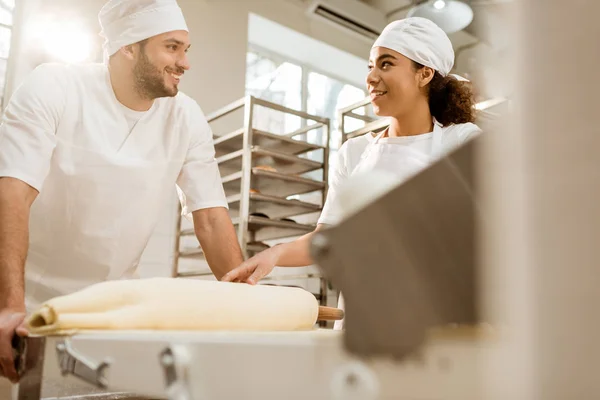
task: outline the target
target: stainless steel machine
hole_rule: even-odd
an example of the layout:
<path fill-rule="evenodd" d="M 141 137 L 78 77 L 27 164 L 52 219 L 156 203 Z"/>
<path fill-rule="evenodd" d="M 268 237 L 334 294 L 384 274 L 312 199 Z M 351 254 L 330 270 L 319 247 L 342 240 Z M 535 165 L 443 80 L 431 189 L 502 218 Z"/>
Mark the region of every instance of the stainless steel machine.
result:
<path fill-rule="evenodd" d="M 330 279 L 344 292 L 347 299 L 347 331 L 320 329 L 304 332 L 90 332 L 64 337 L 32 337 L 25 340 L 20 363 L 26 373 L 19 387 L 18 399 L 76 398 L 77 394 L 98 399 L 140 398 L 179 400 L 226 399 L 421 399 L 478 399 L 477 359 L 484 352 L 493 351 L 494 335 L 477 328 L 474 240 L 475 203 L 473 195 L 473 149 L 478 143 L 474 140 L 368 206 L 361 212 L 315 238 L 312 247 L 315 259 Z"/>

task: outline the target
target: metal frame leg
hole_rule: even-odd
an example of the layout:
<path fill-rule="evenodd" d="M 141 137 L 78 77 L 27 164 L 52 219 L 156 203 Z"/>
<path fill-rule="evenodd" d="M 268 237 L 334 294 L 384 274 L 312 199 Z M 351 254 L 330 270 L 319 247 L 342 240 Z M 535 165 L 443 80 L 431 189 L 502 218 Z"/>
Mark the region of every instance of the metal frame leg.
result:
<path fill-rule="evenodd" d="M 17 391 L 17 400 L 41 400 L 41 394 L 42 384 L 46 339 L 43 337 L 31 337 L 26 339 L 27 343 L 25 358 L 25 371 L 20 380 Z"/>

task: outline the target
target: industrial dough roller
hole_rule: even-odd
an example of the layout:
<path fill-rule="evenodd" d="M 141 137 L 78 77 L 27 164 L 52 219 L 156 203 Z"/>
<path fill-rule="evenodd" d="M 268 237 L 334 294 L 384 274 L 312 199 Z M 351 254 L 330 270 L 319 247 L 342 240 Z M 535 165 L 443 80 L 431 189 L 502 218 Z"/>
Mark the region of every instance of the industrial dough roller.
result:
<path fill-rule="evenodd" d="M 346 332 L 321 329 L 277 332 L 106 331 L 85 331 L 65 336 L 30 337 L 26 340 L 29 363 L 19 390 L 19 400 L 39 399 L 41 376 L 45 379 L 41 392 L 46 399 L 53 395 L 44 388 L 84 385 L 68 395 L 104 391 L 105 396 L 139 396 L 134 398 L 166 398 L 171 400 L 238 399 L 317 399 L 372 400 L 393 399 L 464 400 L 479 399 L 480 360 L 496 351 L 496 339 L 488 330 L 474 327 L 477 323 L 473 229 L 476 213 L 472 192 L 472 150 L 475 140 L 441 160 L 403 185 L 394 189 L 336 227 L 322 232 L 313 239 L 312 251 L 319 265 L 346 299 Z M 433 225 L 419 224 L 419 217 L 433 212 L 442 225 L 431 235 Z M 397 204 L 414 205 L 417 198 L 422 206 L 411 215 Z M 420 250 L 409 252 L 411 263 L 401 262 L 409 245 Z M 398 246 L 382 246 L 386 235 Z M 439 203 L 449 205 L 446 213 Z M 405 220 L 404 224 L 396 223 L 396 218 Z M 406 277 L 410 272 L 413 286 Z M 378 230 L 370 229 L 377 222 Z"/>

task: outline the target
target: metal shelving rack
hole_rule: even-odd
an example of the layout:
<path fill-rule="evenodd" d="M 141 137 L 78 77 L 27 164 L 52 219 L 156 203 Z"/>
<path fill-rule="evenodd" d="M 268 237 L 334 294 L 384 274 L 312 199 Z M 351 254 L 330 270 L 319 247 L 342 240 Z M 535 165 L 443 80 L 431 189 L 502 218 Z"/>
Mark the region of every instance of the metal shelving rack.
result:
<path fill-rule="evenodd" d="M 367 109 L 370 105 L 370 99 L 368 97 L 360 101 L 338 110 L 338 119 L 340 126 L 340 131 L 342 134 L 342 143 L 352 138 L 364 135 L 369 132 L 379 132 L 389 126 L 389 119 L 360 114 L 356 112 L 361 109 Z M 348 130 L 348 118 L 365 122 L 364 127 L 352 130 Z"/>
<path fill-rule="evenodd" d="M 338 119 L 340 122 L 340 130 L 342 134 L 342 143 L 349 139 L 363 135 L 370 132 L 378 133 L 389 126 L 389 119 L 366 115 L 358 114 L 356 110 L 365 109 L 370 106 L 370 99 L 368 97 L 347 107 L 338 110 Z M 503 106 L 508 107 L 510 102 L 506 99 L 494 99 L 477 104 L 477 120 L 474 122 L 481 127 L 489 123 L 493 123 L 499 119 L 500 115 L 487 109 L 494 107 Z M 356 120 L 364 121 L 365 125 L 360 128 L 352 130 L 347 130 L 347 117 Z"/>
<path fill-rule="evenodd" d="M 244 111 L 243 127 L 232 132 L 214 137 L 214 144 L 223 184 L 230 210 L 230 215 L 238 234 L 238 239 L 245 259 L 267 248 L 260 242 L 301 236 L 314 230 L 315 225 L 294 222 L 287 219 L 321 211 L 325 201 L 328 184 L 328 172 L 330 119 L 291 109 L 253 96 L 246 96 L 207 116 L 208 123 L 212 124 L 235 112 Z M 254 128 L 255 106 L 259 106 L 301 118 L 303 127 L 293 132 L 282 134 L 276 134 Z M 172 276 L 177 277 L 195 277 L 213 275 L 208 271 L 179 272 L 179 258 L 203 259 L 202 250 L 198 247 L 181 249 L 181 238 L 195 235 L 193 229 L 182 229 L 182 217 L 179 211 Z M 265 280 L 291 280 L 305 278 L 320 278 L 320 302 L 326 304 L 328 284 L 325 279 L 316 274 L 307 273 L 302 275 L 274 277 Z M 311 143 L 303 139 L 306 134 L 316 129 L 323 129 L 322 145 Z M 290 197 L 320 192 L 320 203 L 317 204 Z M 322 171 L 320 181 L 303 175 L 314 171 Z M 305 157 L 310 151 L 320 155 L 318 161 Z M 264 169 L 265 165 L 276 171 Z"/>

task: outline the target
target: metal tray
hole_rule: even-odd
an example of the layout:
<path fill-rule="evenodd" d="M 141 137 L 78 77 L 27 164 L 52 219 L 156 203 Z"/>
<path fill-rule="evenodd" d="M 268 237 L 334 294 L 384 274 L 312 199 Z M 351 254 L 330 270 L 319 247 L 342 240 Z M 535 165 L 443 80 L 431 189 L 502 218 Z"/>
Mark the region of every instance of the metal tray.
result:
<path fill-rule="evenodd" d="M 297 200 L 289 200 L 284 198 L 256 193 L 250 193 L 250 202 L 249 213 L 262 213 L 267 215 L 271 218 L 283 218 L 320 211 L 321 207 L 318 205 Z M 237 194 L 227 197 L 231 217 L 238 217 L 241 195 Z"/>
<path fill-rule="evenodd" d="M 178 277 L 199 277 L 212 276 L 213 272 L 208 268 L 204 268 L 206 269 L 196 270 L 182 271 L 178 272 Z M 179 256 L 180 257 L 196 259 L 204 259 L 203 252 L 201 248 L 189 248 L 180 251 Z M 251 257 L 252 256 L 269 248 L 268 246 L 261 245 L 258 243 L 250 243 L 245 246 Z M 313 277 L 307 274 L 306 278 Z M 189 234 L 189 232 L 185 232 L 185 234 Z M 184 232 L 180 233 L 184 235 Z"/>
<path fill-rule="evenodd" d="M 299 236 L 311 232 L 315 229 L 315 225 L 308 225 L 291 222 L 276 220 L 262 217 L 250 216 L 248 220 L 248 231 L 254 232 L 254 240 L 258 242 L 284 238 Z M 234 225 L 238 225 L 238 218 L 234 218 L 233 221 Z"/>
<path fill-rule="evenodd" d="M 204 258 L 203 252 L 201 248 L 199 247 L 196 247 L 192 248 L 185 248 L 179 251 L 179 257 L 185 258 L 202 259 Z M 182 236 L 184 232 L 185 231 L 182 231 Z M 187 231 L 186 234 L 188 234 Z"/>
<path fill-rule="evenodd" d="M 204 259 L 203 250 L 199 247 L 192 248 L 185 248 L 179 251 L 179 257 L 189 258 L 196 259 Z M 263 251 L 269 248 L 268 246 L 263 246 L 259 244 L 255 243 L 249 243 L 246 248 L 249 252 L 256 253 Z M 187 231 L 182 231 L 181 234 L 190 235 L 191 233 Z"/>
<path fill-rule="evenodd" d="M 252 167 L 263 165 L 274 167 L 279 172 L 285 174 L 302 174 L 316 170 L 323 167 L 323 163 L 298 157 L 293 155 L 265 149 L 256 146 L 252 148 Z M 226 176 L 242 170 L 242 157 L 245 150 L 240 150 L 217 158 L 221 176 Z"/>
<path fill-rule="evenodd" d="M 266 171 L 254 168 L 252 170 L 251 188 L 259 191 L 263 194 L 284 198 L 288 196 L 313 192 L 325 188 L 325 183 L 311 179 L 288 175 L 276 172 Z M 242 171 L 223 177 L 222 182 L 227 196 L 231 196 L 240 193 L 241 187 L 241 179 L 243 175 Z"/>
<path fill-rule="evenodd" d="M 267 218 L 255 216 L 250 216 L 248 220 L 248 230 L 255 233 L 254 241 L 259 242 L 302 235 L 303 234 L 308 233 L 314 230 L 316 226 Z M 180 232 L 180 236 L 187 236 L 195 234 L 193 229 L 187 229 Z M 236 230 L 239 223 L 239 218 L 231 218 Z M 194 250 L 198 250 L 195 248 L 191 249 L 185 249 L 181 251 Z"/>
<path fill-rule="evenodd" d="M 368 123 L 363 127 L 347 133 L 343 137 L 343 141 L 345 141 L 355 137 L 361 136 L 370 132 L 375 132 L 377 133 L 388 127 L 390 123 L 388 118 L 384 118 Z"/>
<path fill-rule="evenodd" d="M 252 145 L 286 154 L 301 154 L 310 151 L 324 149 L 324 147 L 304 141 L 293 139 L 288 137 L 259 130 L 253 128 L 252 139 Z M 244 130 L 243 128 L 215 139 L 214 144 L 217 157 L 241 150 L 244 146 Z"/>

